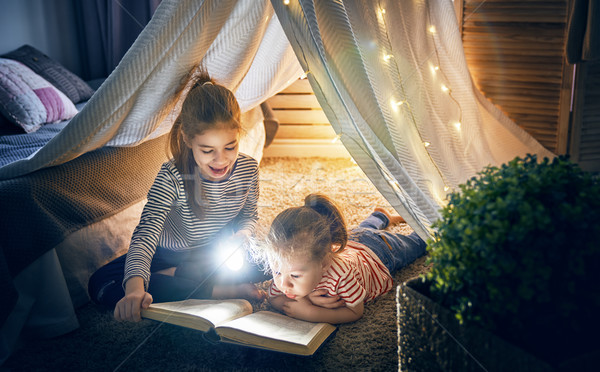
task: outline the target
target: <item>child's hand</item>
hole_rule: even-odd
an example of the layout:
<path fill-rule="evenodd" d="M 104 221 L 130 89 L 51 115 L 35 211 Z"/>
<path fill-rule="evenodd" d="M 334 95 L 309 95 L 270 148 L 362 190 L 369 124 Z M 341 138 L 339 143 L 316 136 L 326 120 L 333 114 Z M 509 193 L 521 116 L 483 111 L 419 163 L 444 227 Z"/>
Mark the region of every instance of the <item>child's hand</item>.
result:
<path fill-rule="evenodd" d="M 135 292 L 126 295 L 115 305 L 114 316 L 117 321 L 130 321 L 137 322 L 141 320 L 141 309 L 146 308 L 152 303 L 153 299 L 151 295 L 147 292 Z"/>
<path fill-rule="evenodd" d="M 138 276 L 134 276 L 126 281 L 125 296 L 115 305 L 114 316 L 117 321 L 132 321 L 137 322 L 141 320 L 141 309 L 146 308 L 152 303 L 153 299 L 149 293 L 145 291 L 143 279 Z"/>
<path fill-rule="evenodd" d="M 307 297 L 313 305 L 331 309 L 345 306 L 345 301 L 338 296 L 327 296 L 327 290 L 323 289 L 319 289 L 310 293 Z"/>
<path fill-rule="evenodd" d="M 299 319 L 307 320 L 311 321 L 313 315 L 314 306 L 310 300 L 306 296 L 298 299 L 288 299 L 283 303 L 282 307 L 282 311 L 288 316 Z"/>

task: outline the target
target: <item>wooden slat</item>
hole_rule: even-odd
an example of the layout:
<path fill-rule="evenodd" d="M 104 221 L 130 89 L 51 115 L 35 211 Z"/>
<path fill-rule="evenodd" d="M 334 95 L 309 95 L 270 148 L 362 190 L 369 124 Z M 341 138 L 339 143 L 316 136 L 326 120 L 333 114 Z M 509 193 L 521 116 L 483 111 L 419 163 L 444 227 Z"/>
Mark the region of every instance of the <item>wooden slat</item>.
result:
<path fill-rule="evenodd" d="M 335 138 L 336 134 L 330 124 L 315 125 L 311 124 L 307 125 L 295 124 L 289 124 L 287 125 L 281 125 L 278 130 L 277 138 L 286 139 L 307 139 L 311 138 L 320 139 L 326 139 L 331 140 Z"/>
<path fill-rule="evenodd" d="M 274 110 L 275 117 L 279 120 L 280 124 L 322 124 L 329 123 L 326 116 L 322 110 Z"/>
<path fill-rule="evenodd" d="M 350 158 L 349 154 L 343 145 L 338 140 L 335 144 L 328 140 L 318 140 L 314 139 L 308 140 L 287 140 L 275 138 L 271 145 L 264 149 L 263 157 L 281 157 L 285 156 L 296 157 L 323 157 L 346 158 Z"/>
<path fill-rule="evenodd" d="M 548 90 L 537 88 L 538 87 L 532 88 L 530 87 L 526 88 L 522 88 L 510 86 L 496 86 L 485 84 L 486 92 L 493 94 L 496 96 L 504 96 L 502 95 L 510 96 L 518 98 L 520 96 L 531 96 L 535 97 L 539 99 L 544 99 L 555 100 L 559 97 L 558 93 L 554 90 Z M 550 101 L 547 105 L 553 105 Z"/>
<path fill-rule="evenodd" d="M 550 12 L 542 14 L 540 11 L 532 20 L 531 15 L 523 14 L 504 14 L 492 12 L 482 13 L 478 12 L 473 14 L 469 19 L 471 21 L 500 22 L 515 22 L 550 23 L 556 23 L 564 21 L 564 14 L 553 14 Z"/>
<path fill-rule="evenodd" d="M 507 46 L 502 45 L 494 46 L 487 43 L 478 43 L 471 42 L 467 43 L 463 43 L 464 48 L 470 50 L 466 54 L 467 56 L 475 54 L 475 55 L 496 54 L 496 53 L 507 54 L 531 56 L 560 57 L 563 53 L 563 49 L 534 47 L 528 48 L 523 45 L 517 45 L 513 47 L 506 45 Z"/>
<path fill-rule="evenodd" d="M 297 81 L 293 83 L 285 89 L 279 93 L 287 94 L 285 93 L 304 93 L 313 94 L 312 88 L 310 86 L 308 79 L 298 79 Z"/>
<path fill-rule="evenodd" d="M 284 108 L 284 109 L 293 108 L 300 108 L 321 109 L 316 97 L 312 94 L 278 94 L 266 100 L 270 106 L 273 110 Z"/>

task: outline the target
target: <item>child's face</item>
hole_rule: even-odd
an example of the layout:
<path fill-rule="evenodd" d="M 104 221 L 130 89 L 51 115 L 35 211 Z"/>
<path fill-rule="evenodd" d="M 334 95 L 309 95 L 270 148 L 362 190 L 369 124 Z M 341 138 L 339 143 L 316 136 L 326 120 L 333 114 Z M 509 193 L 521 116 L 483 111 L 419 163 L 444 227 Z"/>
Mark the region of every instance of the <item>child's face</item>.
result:
<path fill-rule="evenodd" d="M 239 131 L 235 129 L 229 129 L 220 128 L 216 129 L 211 129 L 207 130 L 201 134 L 186 140 L 186 145 L 192 150 L 194 158 L 204 178 L 211 181 L 218 181 L 226 179 L 231 172 L 238 156 L 239 148 Z"/>
<path fill-rule="evenodd" d="M 296 299 L 304 297 L 313 291 L 321 280 L 324 273 L 328 266 L 326 262 L 321 262 L 299 257 L 292 257 L 289 261 L 281 264 L 279 269 L 272 268 L 274 284 L 289 298 Z"/>

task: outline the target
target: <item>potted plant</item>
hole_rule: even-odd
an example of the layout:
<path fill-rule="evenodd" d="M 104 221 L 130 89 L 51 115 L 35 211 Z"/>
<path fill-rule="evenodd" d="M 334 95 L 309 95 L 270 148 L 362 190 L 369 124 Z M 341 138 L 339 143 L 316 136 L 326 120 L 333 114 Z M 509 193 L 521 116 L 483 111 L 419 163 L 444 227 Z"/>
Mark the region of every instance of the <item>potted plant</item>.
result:
<path fill-rule="evenodd" d="M 400 364 L 410 370 L 433 369 L 460 370 L 584 370 L 600 357 L 600 282 L 597 277 L 600 272 L 600 182 L 592 174 L 584 172 L 564 156 L 539 161 L 534 154 L 517 158 L 499 167 L 488 167 L 460 187 L 460 191 L 451 194 L 448 205 L 442 209 L 442 218 L 433 224 L 435 234 L 428 242 L 430 273 L 398 287 Z"/>

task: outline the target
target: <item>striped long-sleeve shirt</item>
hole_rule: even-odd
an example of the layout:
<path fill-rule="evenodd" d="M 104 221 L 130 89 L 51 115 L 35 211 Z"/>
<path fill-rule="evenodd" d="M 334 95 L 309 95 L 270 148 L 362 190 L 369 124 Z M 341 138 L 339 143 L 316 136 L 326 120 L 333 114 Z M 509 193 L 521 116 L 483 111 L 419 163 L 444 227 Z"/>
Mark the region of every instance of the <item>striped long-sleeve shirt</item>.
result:
<path fill-rule="evenodd" d="M 393 285 L 393 279 L 388 270 L 374 253 L 366 246 L 358 242 L 348 241 L 346 247 L 342 252 L 332 255 L 332 262 L 315 289 L 326 289 L 329 296 L 339 295 L 345 301 L 346 305 L 352 307 L 362 302 L 366 302 L 389 291 Z M 273 281 L 269 290 L 269 296 L 273 297 L 283 294 Z"/>
<path fill-rule="evenodd" d="M 258 163 L 250 156 L 240 153 L 230 176 L 226 180 L 215 182 L 199 178 L 203 190 L 204 202 L 202 218 L 196 217 L 188 203 L 182 177 L 172 160 L 163 164 L 149 192 L 139 223 L 134 231 L 127 256 L 123 284 L 133 276 L 142 276 L 146 289 L 150 278 L 151 262 L 157 246 L 174 251 L 182 251 L 205 248 L 215 239 L 218 231 L 235 219 L 238 230 L 245 229 L 253 232 L 258 218 L 257 205 L 259 195 L 258 176 Z"/>

